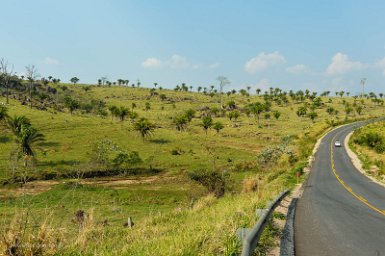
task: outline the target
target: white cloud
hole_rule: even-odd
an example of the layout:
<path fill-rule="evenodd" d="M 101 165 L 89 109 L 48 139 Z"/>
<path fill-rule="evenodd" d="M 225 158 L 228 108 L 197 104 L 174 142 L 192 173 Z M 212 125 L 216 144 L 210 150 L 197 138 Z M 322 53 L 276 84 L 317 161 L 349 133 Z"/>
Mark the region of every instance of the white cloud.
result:
<path fill-rule="evenodd" d="M 307 71 L 307 67 L 305 65 L 301 64 L 296 64 L 298 65 L 291 66 L 286 68 L 286 70 L 288 73 L 297 74 L 302 73 Z"/>
<path fill-rule="evenodd" d="M 332 61 L 330 65 L 328 66 L 325 73 L 329 75 L 342 74 L 350 71 L 357 70 L 364 68 L 366 65 L 358 61 L 351 61 L 347 55 L 342 53 L 338 53 L 332 57 Z"/>
<path fill-rule="evenodd" d="M 211 64 L 207 67 L 210 69 L 214 69 L 219 67 L 219 63 L 214 63 L 212 64 Z"/>
<path fill-rule="evenodd" d="M 167 60 L 167 63 L 170 67 L 175 68 L 185 68 L 191 66 L 188 62 L 185 57 L 175 54 L 174 55 L 173 54 L 168 62 Z"/>
<path fill-rule="evenodd" d="M 147 68 L 157 68 L 161 67 L 163 63 L 162 62 L 162 61 L 156 58 L 148 58 L 143 62 L 142 63 L 142 67 Z"/>
<path fill-rule="evenodd" d="M 257 72 L 258 71 L 265 69 L 274 65 L 281 64 L 285 62 L 286 62 L 285 58 L 276 51 L 272 53 L 267 53 L 267 54 L 263 52 L 258 55 L 258 56 L 254 57 L 245 63 L 244 67 L 247 72 L 251 74 L 253 74 Z"/>
<path fill-rule="evenodd" d="M 376 67 L 382 69 L 384 77 L 385 75 L 385 56 L 384 58 L 378 61 L 373 65 Z"/>
<path fill-rule="evenodd" d="M 161 68 L 182 69 L 187 69 L 185 68 L 194 69 L 198 69 L 202 68 L 213 69 L 218 67 L 219 66 L 218 62 L 210 65 L 196 64 L 191 63 L 184 57 L 180 55 L 176 54 L 174 54 L 168 59 L 162 60 L 154 57 L 148 58 L 144 61 L 141 64 L 143 68 L 152 69 Z"/>
<path fill-rule="evenodd" d="M 53 58 L 49 57 L 45 57 L 43 61 L 44 64 L 49 65 L 58 65 L 59 63 L 59 61 Z"/>

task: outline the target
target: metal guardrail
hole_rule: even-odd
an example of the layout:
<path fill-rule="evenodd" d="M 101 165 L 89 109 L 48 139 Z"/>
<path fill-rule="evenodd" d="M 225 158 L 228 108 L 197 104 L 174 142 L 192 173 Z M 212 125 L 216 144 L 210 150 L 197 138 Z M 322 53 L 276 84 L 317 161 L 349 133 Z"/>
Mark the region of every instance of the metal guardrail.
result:
<path fill-rule="evenodd" d="M 271 202 L 267 208 L 262 210 L 256 209 L 262 212 L 258 221 L 252 229 L 238 229 L 237 232 L 238 237 L 242 240 L 243 244 L 242 252 L 241 256 L 251 256 L 257 246 L 260 237 L 274 210 L 280 203 L 285 196 L 291 191 L 287 190 L 283 192 Z"/>

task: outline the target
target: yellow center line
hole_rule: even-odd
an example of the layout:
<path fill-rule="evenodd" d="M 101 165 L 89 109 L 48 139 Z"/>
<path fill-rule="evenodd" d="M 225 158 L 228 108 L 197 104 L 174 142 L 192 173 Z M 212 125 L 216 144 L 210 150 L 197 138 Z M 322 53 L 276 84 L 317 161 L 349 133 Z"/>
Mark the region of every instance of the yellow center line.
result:
<path fill-rule="evenodd" d="M 345 189 L 356 198 L 360 201 L 366 205 L 371 209 L 385 216 L 385 210 L 382 210 L 370 204 L 365 198 L 361 196 L 356 194 L 350 187 L 346 185 L 344 181 L 340 178 L 336 171 L 333 158 L 333 142 L 338 135 L 343 131 L 345 130 L 343 130 L 339 132 L 332 138 L 330 146 L 330 157 L 332 169 L 333 173 L 336 178 Z"/>

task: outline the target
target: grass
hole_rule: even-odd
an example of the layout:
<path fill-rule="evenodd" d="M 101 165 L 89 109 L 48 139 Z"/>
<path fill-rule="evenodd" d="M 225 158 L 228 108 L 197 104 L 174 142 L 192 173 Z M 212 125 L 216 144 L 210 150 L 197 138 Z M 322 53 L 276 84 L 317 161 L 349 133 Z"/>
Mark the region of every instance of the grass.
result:
<path fill-rule="evenodd" d="M 138 114 L 156 124 L 157 128 L 151 138 L 143 141 L 133 130 L 129 119 L 122 122 L 109 116 L 105 118 L 77 111 L 72 115 L 65 109 L 63 113 L 52 109 L 43 111 L 22 106 L 15 100 L 11 100 L 9 115 L 26 115 L 47 139 L 39 145 L 36 165 L 25 170 L 10 160 L 10 155 L 15 149 L 15 142 L 11 132 L 3 128 L 0 137 L 0 178 L 3 182 L 10 178 L 13 168 L 17 167 L 21 176 L 27 170 L 28 177 L 36 179 L 57 178 L 51 189 L 32 192 L 18 188 L 14 184 L 3 186 L 0 191 L 6 191 L 5 196 L 0 197 L 1 233 L 18 234 L 19 226 L 28 229 L 24 234 L 23 241 L 31 241 L 43 233 L 48 241 L 59 241 L 52 251 L 46 250 L 47 254 L 76 254 L 151 255 L 155 252 L 160 255 L 236 255 L 241 248 L 234 235 L 238 227 L 251 227 L 256 221 L 254 214 L 256 206 L 264 204 L 284 189 L 292 187 L 297 181 L 295 173 L 303 168 L 303 162 L 310 154 L 316 140 L 330 125 L 324 120 L 332 118 L 338 122 L 345 122 L 343 101 L 353 102 L 352 98 L 322 97 L 324 105 L 316 110 L 318 116 L 314 123 L 308 118 L 300 118 L 294 113 L 303 103 L 291 102 L 281 106 L 274 104 L 272 108 L 282 113 L 279 120 L 261 118 L 261 127 L 257 126 L 256 120 L 242 113 L 236 122 L 226 117 L 214 117 L 214 122 L 219 121 L 225 125 L 219 133 L 210 129 L 206 137 L 198 113 L 184 132 L 178 132 L 171 119 L 189 109 L 198 109 L 203 106 L 220 107 L 218 96 L 212 97 L 198 93 L 163 90 L 158 92 L 166 95 L 167 100 L 149 96 L 149 89 L 141 88 L 107 87 L 92 86 L 90 91 L 85 92 L 80 85 L 66 85 L 69 90 L 58 95 L 70 94 L 84 103 L 93 99 L 103 99 L 109 105 L 131 107 L 135 102 Z M 137 151 L 143 160 L 142 164 L 131 168 L 139 170 L 136 175 L 114 172 L 108 173 L 114 177 L 81 178 L 93 169 L 92 150 L 95 144 L 106 137 L 119 147 L 119 151 Z M 190 180 L 187 174 L 202 169 L 216 169 L 229 172 L 232 190 L 219 199 L 207 194 L 206 189 Z M 292 163 L 285 153 L 276 162 L 263 166 L 257 165 L 256 156 L 268 147 L 280 145 L 284 136 L 292 136 L 292 140 L 288 146 L 298 158 Z M 384 115 L 384 108 L 366 100 L 362 116 L 349 115 L 349 120 Z M 240 109 L 250 102 L 263 101 L 262 97 L 252 96 L 231 95 L 222 97 L 224 103 L 234 100 Z M 258 252 L 263 256 L 273 243 L 272 237 L 276 235 L 275 227 L 269 227 Z M 73 221 L 77 210 L 85 210 L 86 220 L 81 226 Z M 340 111 L 337 116 L 330 117 L 325 110 L 328 105 Z M 132 229 L 122 226 L 131 216 L 136 224 Z M 147 102 L 151 105 L 151 110 L 144 110 Z M 246 183 L 253 189 L 243 189 Z M 160 172 L 150 172 L 153 168 Z M 4 249 L 4 240 L 0 249 Z"/>
<path fill-rule="evenodd" d="M 367 146 L 354 143 L 354 140 L 364 134 L 372 133 L 380 135 L 383 138 L 385 138 L 385 121 L 380 121 L 366 126 L 356 130 L 353 134 L 349 142 L 350 147 L 357 155 L 361 161 L 365 170 L 372 175 L 378 179 L 383 181 L 385 176 L 385 165 L 384 167 L 385 159 L 385 153 L 377 153 L 374 148 L 371 148 Z"/>

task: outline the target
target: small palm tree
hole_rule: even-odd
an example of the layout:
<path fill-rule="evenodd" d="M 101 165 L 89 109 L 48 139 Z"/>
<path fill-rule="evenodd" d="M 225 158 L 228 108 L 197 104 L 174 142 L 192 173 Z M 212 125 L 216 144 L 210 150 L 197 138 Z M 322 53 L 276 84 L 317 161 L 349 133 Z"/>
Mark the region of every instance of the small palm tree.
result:
<path fill-rule="evenodd" d="M 148 119 L 144 118 L 140 118 L 137 122 L 134 123 L 134 130 L 140 133 L 141 136 L 144 142 L 145 137 L 147 137 L 151 135 L 155 129 L 156 128 L 154 124 L 151 123 Z"/>
<path fill-rule="evenodd" d="M 35 152 L 33 148 L 35 144 L 39 142 L 44 141 L 44 135 L 38 132 L 38 130 L 32 126 L 29 119 L 24 116 L 15 116 L 9 119 L 9 126 L 16 137 L 16 141 L 19 147 L 20 156 L 24 158 L 24 166 L 27 167 L 27 161 L 28 157 L 35 157 Z"/>
<path fill-rule="evenodd" d="M 179 115 L 175 117 L 173 121 L 177 130 L 180 131 L 186 130 L 185 129 L 187 124 L 189 120 L 188 119 L 186 115 Z"/>
<path fill-rule="evenodd" d="M 24 157 L 24 165 L 26 168 L 27 164 L 27 158 L 29 157 L 33 157 L 35 156 L 35 152 L 33 148 L 34 144 L 38 142 L 44 141 L 44 135 L 38 132 L 38 130 L 30 125 L 24 125 L 24 123 L 21 127 L 20 133 L 16 140 L 18 143 L 20 148 L 20 152 Z"/>
<path fill-rule="evenodd" d="M 118 110 L 118 115 L 121 121 L 123 122 L 126 117 L 127 117 L 129 113 L 129 109 L 125 107 L 120 107 L 119 112 Z"/>
<path fill-rule="evenodd" d="M 278 111 L 275 111 L 274 110 L 273 115 L 277 121 L 280 117 L 281 115 L 282 114 Z"/>
<path fill-rule="evenodd" d="M 224 127 L 222 123 L 218 122 L 217 122 L 213 125 L 213 129 L 216 130 L 217 133 L 220 133 L 218 132 L 224 128 Z"/>
<path fill-rule="evenodd" d="M 202 126 L 204 129 L 207 137 L 207 135 L 208 130 L 211 126 L 212 128 L 213 123 L 213 119 L 209 116 L 207 116 L 203 118 L 202 121 Z"/>
<path fill-rule="evenodd" d="M 1 122 L 7 119 L 8 117 L 8 108 L 6 106 L 2 105 L 0 105 L 0 122 Z"/>
<path fill-rule="evenodd" d="M 22 126 L 31 125 L 31 123 L 29 119 L 27 117 L 23 116 L 14 116 L 13 118 L 9 118 L 8 123 L 8 125 L 9 127 L 16 137 L 20 136 Z"/>

